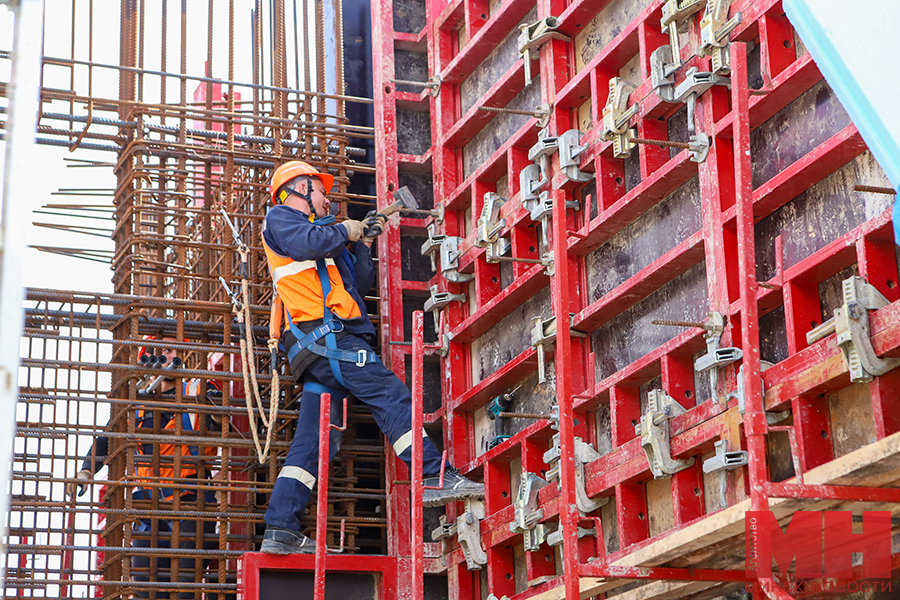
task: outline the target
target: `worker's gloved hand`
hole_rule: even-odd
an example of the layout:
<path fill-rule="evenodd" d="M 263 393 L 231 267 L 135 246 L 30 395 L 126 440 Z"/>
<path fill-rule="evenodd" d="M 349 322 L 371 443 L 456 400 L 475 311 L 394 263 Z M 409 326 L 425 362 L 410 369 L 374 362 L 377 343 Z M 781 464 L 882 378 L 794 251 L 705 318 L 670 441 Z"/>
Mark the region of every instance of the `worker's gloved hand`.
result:
<path fill-rule="evenodd" d="M 363 222 L 366 228 L 362 240 L 365 242 L 372 242 L 374 238 L 383 233 L 386 221 L 386 217 L 383 215 L 374 211 L 370 211 Z"/>
<path fill-rule="evenodd" d="M 76 496 L 80 497 L 84 495 L 87 489 L 86 481 L 93 479 L 93 473 L 88 469 L 83 469 L 77 473 L 75 477 L 79 482 L 70 482 L 66 484 L 66 492 L 67 496 L 72 497 Z"/>
<path fill-rule="evenodd" d="M 364 235 L 365 226 L 362 222 L 354 220 L 346 220 L 341 223 L 347 230 L 348 234 L 348 240 L 351 242 L 356 242 Z"/>

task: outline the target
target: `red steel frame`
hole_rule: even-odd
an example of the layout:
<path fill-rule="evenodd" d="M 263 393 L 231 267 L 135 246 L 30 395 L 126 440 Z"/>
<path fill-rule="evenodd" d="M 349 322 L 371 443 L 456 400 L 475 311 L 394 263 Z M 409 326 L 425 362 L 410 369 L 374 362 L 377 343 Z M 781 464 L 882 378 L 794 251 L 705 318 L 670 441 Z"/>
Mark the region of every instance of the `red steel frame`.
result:
<path fill-rule="evenodd" d="M 870 315 L 873 345 L 879 354 L 900 355 L 900 293 L 889 211 L 875 216 L 789 268 L 782 265 L 780 239 L 776 239 L 776 276 L 762 287 L 756 279 L 754 224 L 866 151 L 856 128 L 851 124 L 754 190 L 751 179 L 750 133 L 822 79 L 808 53 L 797 55 L 793 33 L 778 0 L 734 0 L 730 14 L 740 11 L 744 20 L 731 35 L 732 88 L 716 87 L 703 94 L 697 105 L 697 126 L 713 139 L 706 162 L 690 162 L 689 153 L 644 146 L 640 154 L 640 182 L 628 191 L 622 181 L 625 167 L 599 135 L 609 79 L 637 54 L 642 83 L 630 98 L 641 106 L 633 121 L 641 137 L 667 139 L 665 120 L 679 107 L 659 100 L 649 82 L 649 55 L 669 39 L 659 29 L 662 0 L 654 0 L 578 72 L 572 43 L 553 39 L 540 48 L 541 101 L 552 105 L 549 130 L 557 134 L 577 126 L 578 107 L 589 99 L 593 125 L 582 137 L 581 171 L 595 173 L 598 213 L 565 211 L 564 201 L 581 199 L 583 185 L 570 182 L 551 158 L 552 246 L 556 260 L 552 277 L 539 265 L 514 263 L 514 282 L 501 290 L 498 269 L 473 242 L 483 196 L 506 174 L 509 200 L 501 211 L 516 257 L 534 258 L 538 233 L 520 202 L 518 177 L 538 136 L 534 119 L 523 125 L 468 176 L 463 174 L 462 147 L 495 116 L 477 108 L 506 105 L 524 86 L 524 64 L 520 59 L 465 112 L 461 107 L 460 84 L 516 26 L 536 2 L 505 0 L 496 6 L 487 0 L 426 0 L 426 26 L 417 34 L 394 31 L 394 1 L 373 0 L 373 51 L 379 204 L 388 205 L 402 169 L 432 172 L 436 199 L 447 211 L 439 232 L 464 238 L 460 270 L 476 276 L 471 286 L 450 283 L 437 274 L 428 282 L 404 280 L 400 260 L 380 261 L 381 331 L 384 362 L 404 379 L 406 355 L 412 355 L 414 397 L 422 405 L 422 315 L 414 315 L 412 345 L 390 345 L 404 340 L 403 294 L 424 295 L 432 284 L 448 292 L 474 294 L 474 311 L 453 302 L 442 315 L 452 339 L 441 363 L 442 407 L 423 420 L 442 425 L 450 462 L 487 485 L 481 540 L 488 557 L 485 591 L 478 573 L 468 571 L 461 549 L 452 542 L 443 558 L 432 556 L 436 547 L 423 543 L 421 507 L 410 505 L 402 464 L 388 455 L 389 557 L 329 556 L 328 570 L 380 571 L 384 578 L 383 599 L 422 597 L 422 574 L 446 574 L 450 599 L 467 600 L 486 596 L 579 598 L 580 577 L 743 582 L 744 570 L 621 567 L 614 563 L 656 540 L 706 517 L 701 459 L 723 437 L 749 453 L 749 466 L 728 476 L 728 505 L 749 497 L 754 511 L 767 507 L 769 498 L 816 498 L 900 502 L 897 489 L 772 483 L 767 462 L 767 411 L 793 409 L 792 435 L 802 472 L 835 459 L 826 396 L 851 384 L 833 335 L 810 346 L 804 336 L 819 316 L 818 284 L 851 264 L 893 304 Z M 525 554 L 524 564 L 515 564 L 512 546 L 522 541 L 508 526 L 513 519 L 510 461 L 520 458 L 524 471 L 540 472 L 551 432 L 549 420 L 537 421 L 486 453 L 476 454 L 474 412 L 537 370 L 536 352 L 531 347 L 479 382 L 472 383 L 470 343 L 548 284 L 558 325 L 555 355 L 556 393 L 560 409 L 561 487 L 549 486 L 539 492 L 544 522 L 558 519 L 563 529 L 562 575 L 557 574 L 552 548 Z M 570 335 L 569 312 L 576 331 L 592 332 L 702 260 L 706 265 L 709 310 L 726 314 L 728 325 L 721 344 L 742 347 L 747 407 L 742 417 L 731 403 L 696 398 L 692 357 L 705 348 L 701 330 L 689 329 L 598 382 L 589 341 Z M 589 298 L 585 257 L 696 174 L 700 177 L 701 229 L 596 301 Z M 670 420 L 672 457 L 697 457 L 695 465 L 670 478 L 674 527 L 651 537 L 644 483 L 653 478 L 631 423 L 640 417 L 638 386 L 656 377 L 689 411 Z M 589 496 L 614 496 L 618 550 L 607 555 L 599 511 L 585 521 L 575 508 L 574 436 L 596 443 L 598 434 L 591 415 L 602 404 L 610 405 L 612 450 L 585 467 Z M 900 431 L 900 369 L 868 383 L 878 440 Z M 398 92 L 391 79 L 410 79 L 394 68 L 397 48 L 428 53 L 429 75 L 440 75 L 440 94 Z M 546 0 L 537 3 L 537 17 L 558 16 L 560 33 L 573 37 L 609 0 Z M 423 156 L 398 153 L 397 107 L 430 112 L 432 146 Z M 759 318 L 784 306 L 789 357 L 760 373 Z M 427 222 L 405 218 L 388 226 L 378 243 L 380 257 L 397 257 L 405 233 Z M 244 569 L 246 590 L 254 568 L 312 567 L 311 557 L 281 559 L 255 556 Z M 762 93 L 749 90 L 747 52 L 750 41 L 761 46 Z M 726 368 L 719 392 L 736 388 L 737 366 Z M 543 581 L 517 593 L 513 572 L 524 567 L 527 581 Z M 576 538 L 576 527 L 589 522 L 597 526 L 597 538 Z M 413 497 L 420 497 L 421 472 L 412 473 Z M 685 67 L 708 68 L 709 60 L 692 57 Z M 456 518 L 459 506 L 447 506 L 448 522 Z"/>
<path fill-rule="evenodd" d="M 834 458 L 830 441 L 810 432 L 829 429 L 818 394 L 848 385 L 838 350 L 831 338 L 806 348 L 804 323 L 818 319 L 818 305 L 805 302 L 804 290 L 853 263 L 890 301 L 898 300 L 896 263 L 890 260 L 890 218 L 883 213 L 780 274 L 763 289 L 756 282 L 753 224 L 865 150 L 852 124 L 760 187 L 752 189 L 750 169 L 750 132 L 822 78 L 808 55 L 795 56 L 793 33 L 777 0 L 734 2 L 731 12 L 742 11 L 743 21 L 734 34 L 731 95 L 719 87 L 705 93 L 698 104 L 698 122 L 715 139 L 707 162 L 696 166 L 684 151 L 670 159 L 667 150 L 643 147 L 640 183 L 630 191 L 614 181 L 622 166 L 599 136 L 599 117 L 606 100 L 608 79 L 638 52 L 643 83 L 631 98 L 642 102 L 636 121 L 641 137 L 666 138 L 658 120 L 670 111 L 649 86 L 649 54 L 667 40 L 659 29 L 661 1 L 650 5 L 582 70 L 574 73 L 571 44 L 556 40 L 543 45 L 540 55 L 541 101 L 551 104 L 550 132 L 560 133 L 574 126 L 573 110 L 590 95 L 594 126 L 581 140 L 590 146 L 582 155 L 580 170 L 595 172 L 601 213 L 593 219 L 565 212 L 562 201 L 578 198 L 578 188 L 554 169 L 553 250 L 557 258 L 551 286 L 554 316 L 574 312 L 576 330 L 592 331 L 697 262 L 706 261 L 710 307 L 727 315 L 731 325 L 722 343 L 742 347 L 748 404 L 742 425 L 751 464 L 745 477 L 733 477 L 729 492 L 733 502 L 749 491 L 755 509 L 766 505 L 768 497 L 798 496 L 899 499 L 893 490 L 836 490 L 770 483 L 766 462 L 767 426 L 763 412 L 789 403 L 797 416 L 795 429 L 803 471 Z M 545 520 L 558 515 L 564 531 L 564 575 L 520 594 L 507 576 L 513 570 L 508 524 L 512 519 L 507 462 L 518 455 L 527 471 L 539 471 L 549 422 L 539 421 L 483 455 L 474 456 L 473 412 L 536 369 L 535 351 L 530 348 L 481 382 L 471 384 L 468 344 L 549 282 L 542 267 L 515 263 L 514 282 L 502 291 L 496 283 L 497 266 L 486 262 L 472 235 L 484 195 L 505 172 L 510 200 L 502 209 L 515 256 L 528 257 L 536 236 L 518 198 L 518 175 L 537 136 L 533 121 L 523 126 L 469 177 L 462 176 L 461 149 L 492 117 L 478 106 L 503 106 L 523 88 L 523 61 L 518 61 L 462 115 L 459 85 L 536 3 L 512 0 L 501 3 L 491 15 L 486 0 L 429 1 L 427 26 L 417 35 L 393 31 L 393 2 L 376 3 L 376 120 L 384 133 L 379 151 L 379 198 L 389 199 L 400 169 L 430 164 L 436 195 L 448 210 L 442 233 L 466 237 L 459 269 L 475 273 L 476 310 L 470 314 L 454 303 L 445 312 L 453 335 L 448 358 L 442 362 L 444 407 L 426 419 L 442 421 L 452 462 L 487 482 L 486 517 L 482 524 L 490 594 L 524 598 L 564 585 L 566 597 L 578 597 L 578 576 L 626 574 L 609 564 L 650 539 L 647 520 L 634 517 L 648 509 L 640 481 L 651 477 L 630 423 L 639 416 L 634 382 L 662 373 L 663 389 L 695 392 L 690 356 L 703 348 L 699 330 L 689 330 L 595 385 L 588 346 L 559 326 L 556 348 L 556 390 L 561 412 L 562 488 L 541 491 Z M 584 256 L 694 175 L 700 174 L 703 228 L 598 301 L 587 301 Z M 608 401 L 613 415 L 613 451 L 588 466 L 588 494 L 616 496 L 620 552 L 587 565 L 586 558 L 605 555 L 603 544 L 579 542 L 572 532 L 580 520 L 574 505 L 573 437 L 595 435 L 572 419 L 593 409 Z M 682 458 L 708 453 L 730 415 L 724 406 L 699 401 L 673 423 L 673 454 Z M 394 49 L 425 45 L 432 74 L 441 76 L 441 95 L 398 93 L 389 80 L 409 78 L 393 70 Z M 397 153 L 397 102 L 430 110 L 433 146 L 424 157 L 413 157 Z M 790 357 L 760 377 L 758 316 L 785 305 Z M 671 479 L 676 529 L 705 515 L 699 462 Z M 382 295 L 390 305 L 383 327 L 385 338 L 402 340 L 402 290 L 421 290 L 423 284 L 402 280 L 398 263 L 382 265 Z M 538 2 L 538 17 L 558 16 L 560 33 L 573 36 L 607 1 Z M 880 439 L 899 430 L 895 415 L 897 376 L 894 372 L 871 383 L 877 433 Z M 480 585 L 456 548 L 447 558 L 450 598 L 474 598 Z M 881 353 L 897 349 L 900 331 L 891 320 L 896 304 L 872 316 L 875 346 Z M 766 95 L 750 95 L 747 79 L 747 41 L 760 43 Z M 555 574 L 538 552 L 525 556 L 528 580 Z M 400 247 L 397 227 L 381 240 L 382 256 Z M 653 575 L 629 573 L 634 578 L 685 578 L 685 572 L 656 570 Z M 405 347 L 389 348 L 394 370 L 402 375 Z M 437 276 L 429 283 L 451 292 L 470 292 Z M 713 580 L 741 580 L 742 573 L 722 571 L 705 575 Z M 734 388 L 737 370 L 728 371 L 725 387 Z M 464 27 L 467 42 L 460 50 L 453 49 Z M 885 278 L 868 277 L 878 269 L 887 269 Z M 707 66 L 695 57 L 688 65 Z M 767 389 L 763 407 L 761 380 Z"/>

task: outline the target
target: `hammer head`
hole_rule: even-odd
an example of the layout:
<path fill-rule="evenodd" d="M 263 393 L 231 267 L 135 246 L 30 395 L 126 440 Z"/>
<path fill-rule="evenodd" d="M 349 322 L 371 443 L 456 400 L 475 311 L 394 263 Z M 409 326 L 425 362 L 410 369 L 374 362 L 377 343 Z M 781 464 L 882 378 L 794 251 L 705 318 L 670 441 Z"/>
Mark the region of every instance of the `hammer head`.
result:
<path fill-rule="evenodd" d="M 399 202 L 403 208 L 410 209 L 418 209 L 419 207 L 418 203 L 414 196 L 407 186 L 403 186 L 395 191 L 393 195 L 395 202 Z"/>

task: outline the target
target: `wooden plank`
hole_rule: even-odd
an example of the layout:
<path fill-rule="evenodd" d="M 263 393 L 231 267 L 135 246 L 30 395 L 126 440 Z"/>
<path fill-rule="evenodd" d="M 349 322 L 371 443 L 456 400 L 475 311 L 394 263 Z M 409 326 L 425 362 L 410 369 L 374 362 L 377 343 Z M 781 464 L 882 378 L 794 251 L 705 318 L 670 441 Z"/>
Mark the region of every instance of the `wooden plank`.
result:
<path fill-rule="evenodd" d="M 676 558 L 730 538 L 741 538 L 744 533 L 744 514 L 751 509 L 750 499 L 740 503 L 685 527 L 615 560 L 612 564 L 619 566 L 656 566 L 664 564 Z M 804 475 L 804 483 L 815 485 L 822 484 L 882 487 L 900 480 L 900 432 L 817 467 Z M 810 510 L 823 510 L 810 505 L 810 501 L 790 499 L 769 499 L 770 508 L 779 519 L 788 516 L 801 509 Z M 841 503 L 812 501 L 814 505 L 833 506 Z M 796 483 L 795 478 L 788 483 Z"/>

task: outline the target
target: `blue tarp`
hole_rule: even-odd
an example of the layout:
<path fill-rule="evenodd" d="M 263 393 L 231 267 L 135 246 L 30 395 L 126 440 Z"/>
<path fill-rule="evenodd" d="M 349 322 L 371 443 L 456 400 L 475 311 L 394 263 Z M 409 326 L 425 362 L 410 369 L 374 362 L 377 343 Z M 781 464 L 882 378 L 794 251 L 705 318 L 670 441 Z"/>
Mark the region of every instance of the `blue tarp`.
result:
<path fill-rule="evenodd" d="M 895 190 L 900 189 L 900 68 L 897 61 L 900 56 L 900 2 L 896 0 L 855 0 L 851 5 L 843 0 L 782 0 L 785 12 L 825 78 L 843 105 Z M 895 200 L 893 214 L 895 241 L 900 245 L 900 195 Z"/>

